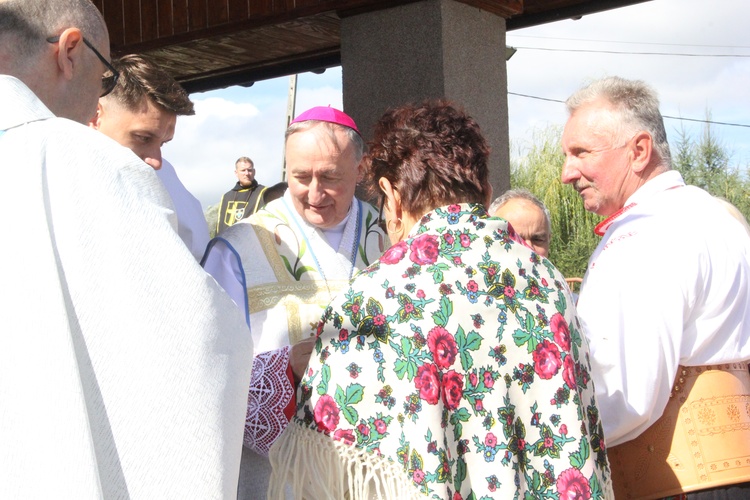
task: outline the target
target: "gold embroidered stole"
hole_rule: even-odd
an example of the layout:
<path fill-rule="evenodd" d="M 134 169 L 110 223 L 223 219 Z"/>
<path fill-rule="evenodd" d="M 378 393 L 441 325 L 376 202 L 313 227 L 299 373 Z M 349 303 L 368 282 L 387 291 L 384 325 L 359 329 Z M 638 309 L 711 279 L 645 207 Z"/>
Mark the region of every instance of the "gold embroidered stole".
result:
<path fill-rule="evenodd" d="M 248 287 L 248 302 L 250 315 L 282 305 L 286 312 L 288 333 L 290 345 L 315 334 L 317 324 L 331 298 L 348 285 L 348 280 L 326 280 L 314 267 L 308 266 L 306 272 L 308 279 L 297 281 L 287 268 L 280 252 L 287 253 L 283 256 L 288 262 L 298 258 L 295 250 L 286 245 L 277 245 L 275 230 L 255 223 L 253 227 L 257 236 L 264 254 L 278 282 Z M 312 248 L 306 250 L 312 253 Z"/>
<path fill-rule="evenodd" d="M 257 214 L 253 228 L 266 259 L 275 277 L 277 282 L 247 286 L 249 315 L 283 306 L 287 319 L 287 328 L 290 345 L 316 333 L 318 323 L 326 307 L 335 296 L 345 290 L 351 277 L 357 272 L 378 259 L 384 250 L 386 237 L 376 223 L 377 212 L 370 204 L 356 201 L 351 216 L 352 220 L 348 223 L 342 241 L 351 238 L 352 242 L 349 258 L 353 268 L 344 279 L 339 272 L 337 278 L 327 275 L 325 269 L 333 263 L 327 262 L 318 262 L 313 248 L 307 248 L 310 244 L 302 233 L 294 228 L 294 221 L 288 218 L 296 216 L 289 213 L 278 204 L 273 203 Z M 278 330 L 283 331 L 283 325 L 277 325 Z M 298 242 L 295 247 L 293 238 Z"/>

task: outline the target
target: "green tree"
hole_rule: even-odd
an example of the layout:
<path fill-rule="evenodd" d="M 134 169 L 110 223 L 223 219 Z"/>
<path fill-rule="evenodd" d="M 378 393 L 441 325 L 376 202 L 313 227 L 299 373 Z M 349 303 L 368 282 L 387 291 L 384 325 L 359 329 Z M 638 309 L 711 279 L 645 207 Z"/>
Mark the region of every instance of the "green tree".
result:
<path fill-rule="evenodd" d="M 549 209 L 551 221 L 551 232 L 550 259 L 566 277 L 582 277 L 585 272 L 588 259 L 598 243 L 599 237 L 594 234 L 593 229 L 602 218 L 586 211 L 578 194 L 571 186 L 562 184 L 560 176 L 564 159 L 560 146 L 560 140 L 562 131 L 561 127 L 550 127 L 533 131 L 531 145 L 515 147 L 516 153 L 511 161 L 511 184 L 513 188 L 525 188 L 539 198 Z"/>
<path fill-rule="evenodd" d="M 682 128 L 678 133 L 679 138 L 673 148 L 673 168 L 681 173 L 686 183 L 700 187 L 715 196 L 723 198 L 737 207 L 747 219 L 750 214 L 750 181 L 747 174 L 747 169 L 732 163 L 733 156 L 731 152 L 715 134 L 710 123 L 705 123 L 702 132 L 697 140 L 692 137 Z M 706 117 L 709 122 L 712 115 L 707 111 Z"/>

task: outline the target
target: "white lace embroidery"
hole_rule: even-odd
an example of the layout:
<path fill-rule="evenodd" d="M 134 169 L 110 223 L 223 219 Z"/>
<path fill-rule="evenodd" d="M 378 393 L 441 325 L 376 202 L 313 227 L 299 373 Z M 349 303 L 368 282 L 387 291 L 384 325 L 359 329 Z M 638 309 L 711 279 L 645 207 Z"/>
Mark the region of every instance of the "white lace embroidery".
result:
<path fill-rule="evenodd" d="M 266 457 L 272 444 L 288 425 L 288 421 L 283 411 L 295 393 L 286 373 L 288 365 L 290 346 L 281 349 L 265 352 L 258 355 L 254 358 L 248 400 L 243 444 L 258 453 Z"/>

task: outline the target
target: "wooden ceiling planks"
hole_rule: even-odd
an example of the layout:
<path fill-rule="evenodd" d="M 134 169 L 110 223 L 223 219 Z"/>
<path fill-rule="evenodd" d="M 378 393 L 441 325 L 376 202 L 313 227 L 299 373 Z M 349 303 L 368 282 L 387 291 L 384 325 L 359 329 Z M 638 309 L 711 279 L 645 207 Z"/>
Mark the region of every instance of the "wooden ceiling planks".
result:
<path fill-rule="evenodd" d="M 234 84 L 249 84 L 258 80 L 305 71 L 322 69 L 340 64 L 340 20 L 344 16 L 406 4 L 416 0 L 92 0 L 103 14 L 110 32 L 112 52 L 115 56 L 135 52 L 148 54 L 164 67 L 191 92 L 219 88 Z M 512 29 L 636 3 L 648 0 L 457 0 L 506 18 L 508 29 Z"/>

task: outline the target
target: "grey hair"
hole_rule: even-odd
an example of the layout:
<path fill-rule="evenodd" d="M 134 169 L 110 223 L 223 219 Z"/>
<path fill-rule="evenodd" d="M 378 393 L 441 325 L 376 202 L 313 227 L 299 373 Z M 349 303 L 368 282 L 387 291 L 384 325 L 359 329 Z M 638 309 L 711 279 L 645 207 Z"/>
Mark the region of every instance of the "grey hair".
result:
<path fill-rule="evenodd" d="M 524 189 L 513 189 L 506 191 L 491 203 L 488 209 L 488 213 L 492 215 L 500 208 L 513 199 L 523 199 L 529 201 L 542 210 L 545 216 L 548 231 L 551 231 L 551 221 L 549 211 L 542 201 L 540 200 L 529 191 Z"/>
<path fill-rule="evenodd" d="M 285 133 L 285 144 L 287 139 L 295 133 L 312 129 L 319 126 L 324 134 L 330 139 L 332 145 L 340 152 L 337 138 L 334 132 L 338 130 L 345 132 L 348 141 L 353 145 L 356 161 L 355 166 L 359 165 L 365 152 L 366 145 L 362 137 L 353 129 L 349 127 L 325 121 L 317 120 L 304 120 L 306 121 L 297 122 L 290 124 Z"/>
<path fill-rule="evenodd" d="M 671 169 L 671 155 L 662 115 L 659 110 L 659 101 L 655 90 L 644 82 L 639 80 L 629 80 L 619 77 L 607 77 L 593 82 L 587 86 L 579 90 L 567 99 L 566 104 L 569 113 L 573 114 L 577 109 L 600 98 L 605 99 L 614 106 L 617 116 L 613 117 L 612 132 L 617 140 L 622 141 L 627 140 L 627 135 L 635 133 L 639 130 L 646 130 L 652 137 L 655 150 L 664 168 Z"/>
<path fill-rule="evenodd" d="M 67 28 L 77 27 L 90 40 L 101 42 L 107 38 L 107 30 L 103 17 L 91 0 L 0 0 L 0 45 L 5 53 L 9 55 L 13 64 L 22 67 L 27 63 L 31 64 L 45 46 L 47 38 L 58 35 Z"/>

